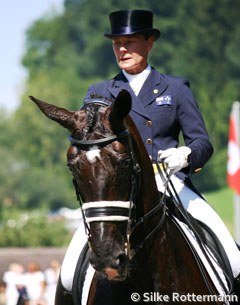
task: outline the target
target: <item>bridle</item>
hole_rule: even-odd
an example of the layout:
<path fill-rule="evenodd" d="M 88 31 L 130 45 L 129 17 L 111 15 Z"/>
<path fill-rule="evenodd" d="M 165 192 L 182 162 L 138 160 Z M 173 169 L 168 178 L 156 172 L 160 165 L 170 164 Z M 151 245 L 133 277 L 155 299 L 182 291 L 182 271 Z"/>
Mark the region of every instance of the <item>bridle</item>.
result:
<path fill-rule="evenodd" d="M 166 206 L 163 202 L 163 197 L 161 200 L 155 207 L 138 220 L 136 218 L 136 204 L 135 200 L 140 184 L 140 177 L 141 169 L 136 159 L 133 148 L 132 140 L 128 130 L 126 129 L 113 135 L 94 140 L 82 140 L 76 139 L 71 135 L 68 137 L 71 144 L 83 150 L 87 150 L 94 146 L 102 148 L 116 141 L 121 141 L 126 138 L 127 140 L 129 148 L 129 153 L 131 157 L 133 170 L 131 177 L 131 185 L 129 201 L 111 201 L 89 202 L 83 202 L 81 198 L 79 187 L 74 177 L 73 182 L 75 189 L 78 202 L 79 201 L 86 233 L 88 237 L 89 246 L 91 249 L 91 236 L 89 224 L 94 221 L 127 221 L 125 252 L 130 259 L 142 248 L 144 243 L 162 226 L 165 218 Z M 163 208 L 162 216 L 155 228 L 144 238 L 142 242 L 133 249 L 130 244 L 130 238 L 145 221 L 147 219 L 161 209 Z M 105 100 L 89 101 L 91 102 L 86 102 L 81 109 L 83 109 L 92 104 L 109 107 L 111 103 Z"/>
<path fill-rule="evenodd" d="M 143 215 L 140 219 L 136 219 L 136 196 L 140 186 L 140 176 L 141 170 L 134 153 L 132 139 L 127 129 L 126 129 L 113 135 L 94 140 L 81 140 L 75 139 L 71 134 L 69 137 L 71 144 L 76 146 L 83 150 L 87 150 L 94 146 L 102 148 L 116 141 L 120 141 L 127 139 L 129 149 L 129 153 L 131 157 L 133 168 L 131 179 L 131 188 L 129 201 L 111 201 L 89 202 L 82 203 L 79 186 L 74 178 L 73 181 L 78 201 L 79 201 L 86 233 L 88 237 L 88 245 L 91 250 L 91 236 L 89 223 L 95 221 L 127 221 L 125 253 L 130 260 L 142 249 L 147 240 L 162 227 L 167 211 L 167 206 L 165 201 L 166 197 L 166 191 L 170 193 L 170 196 L 174 202 L 174 196 L 178 199 L 175 205 L 189 224 L 191 229 L 191 224 L 186 217 L 185 212 L 180 209 L 181 205 L 181 201 L 174 188 L 171 182 L 170 177 L 166 175 L 167 180 L 162 176 L 162 180 L 165 181 L 166 187 L 165 191 L 157 204 L 153 208 Z M 158 212 L 162 211 L 159 221 L 149 233 L 137 244 L 134 243 L 134 236 L 147 220 Z M 111 103 L 105 100 L 98 100 L 96 101 L 87 102 L 82 108 L 82 109 L 86 108 L 89 104 L 93 104 L 107 107 L 111 105 Z M 212 292 L 212 290 L 205 275 L 205 271 L 202 267 L 197 257 L 196 259 L 203 277 L 209 291 Z M 168 182 L 174 191 L 175 195 L 173 195 L 168 186 Z M 158 167 L 158 171 L 161 175 L 162 170 Z M 221 283 L 223 281 L 217 276 Z M 198 239 L 198 236 L 195 231 L 195 233 Z M 165 174 L 167 173 L 165 167 Z M 199 244 L 202 248 L 200 241 Z M 216 272 L 213 267 L 214 272 Z"/>

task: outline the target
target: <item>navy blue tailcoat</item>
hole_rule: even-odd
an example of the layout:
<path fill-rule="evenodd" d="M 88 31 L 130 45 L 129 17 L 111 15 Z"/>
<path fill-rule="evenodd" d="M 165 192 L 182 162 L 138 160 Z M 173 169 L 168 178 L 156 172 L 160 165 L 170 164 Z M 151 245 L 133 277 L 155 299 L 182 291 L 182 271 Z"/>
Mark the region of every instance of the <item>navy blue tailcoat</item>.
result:
<path fill-rule="evenodd" d="M 190 166 L 176 174 L 185 181 L 189 173 L 194 173 L 199 171 L 209 159 L 213 152 L 213 148 L 209 140 L 209 137 L 204 122 L 197 103 L 191 90 L 189 82 L 185 79 L 181 77 L 175 77 L 160 73 L 152 67 L 151 72 L 142 87 L 138 95 L 135 95 L 123 73 L 121 72 L 112 79 L 99 83 L 90 86 L 85 99 L 89 99 L 93 93 L 108 99 L 114 99 L 122 89 L 128 90 L 132 96 L 132 108 L 130 114 L 138 129 L 149 155 L 154 162 L 157 158 L 158 151 L 178 146 L 180 131 L 182 133 L 185 144 L 191 149 Z"/>

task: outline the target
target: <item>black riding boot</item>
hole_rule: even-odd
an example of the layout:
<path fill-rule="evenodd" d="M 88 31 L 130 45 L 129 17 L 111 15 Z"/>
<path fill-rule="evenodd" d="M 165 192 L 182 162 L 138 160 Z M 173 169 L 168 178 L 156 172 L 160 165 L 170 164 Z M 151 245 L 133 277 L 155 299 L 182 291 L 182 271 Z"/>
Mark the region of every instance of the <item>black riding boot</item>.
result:
<path fill-rule="evenodd" d="M 237 278 L 234 279 L 234 293 L 240 297 L 240 273 L 237 277 Z"/>

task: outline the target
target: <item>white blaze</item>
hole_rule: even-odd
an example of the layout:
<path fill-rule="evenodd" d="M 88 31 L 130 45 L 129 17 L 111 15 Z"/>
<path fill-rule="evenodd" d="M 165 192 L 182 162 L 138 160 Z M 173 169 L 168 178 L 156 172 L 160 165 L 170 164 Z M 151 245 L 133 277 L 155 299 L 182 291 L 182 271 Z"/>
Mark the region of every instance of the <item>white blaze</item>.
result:
<path fill-rule="evenodd" d="M 91 163 L 97 162 L 96 161 L 97 157 L 99 159 L 101 159 L 100 153 L 100 149 L 97 148 L 97 146 L 93 146 L 89 151 L 88 150 L 86 154 L 87 160 Z"/>

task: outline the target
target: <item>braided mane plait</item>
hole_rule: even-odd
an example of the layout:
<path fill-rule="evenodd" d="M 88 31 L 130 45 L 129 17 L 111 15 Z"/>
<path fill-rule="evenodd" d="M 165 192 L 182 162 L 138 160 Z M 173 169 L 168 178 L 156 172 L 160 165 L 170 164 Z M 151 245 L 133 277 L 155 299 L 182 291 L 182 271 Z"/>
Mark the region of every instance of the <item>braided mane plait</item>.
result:
<path fill-rule="evenodd" d="M 113 101 L 114 100 L 110 100 L 103 98 L 103 97 L 96 94 L 92 94 L 90 100 L 86 100 L 86 104 L 83 106 L 86 112 L 87 116 L 87 125 L 84 129 L 85 134 L 95 131 L 99 132 L 100 134 L 104 132 L 104 128 L 102 124 L 98 124 L 99 116 L 99 111 L 100 107 L 110 105 Z"/>
<path fill-rule="evenodd" d="M 88 128 L 89 130 L 93 128 L 95 126 L 97 118 L 96 113 L 97 115 L 96 106 L 93 107 L 87 107 L 86 110 L 88 117 Z"/>
<path fill-rule="evenodd" d="M 91 105 L 86 107 L 87 119 L 87 126 L 84 128 L 85 134 L 93 132 L 99 133 L 100 135 L 104 133 L 104 127 L 103 125 L 99 123 L 99 109 L 101 106 L 102 105 L 97 105 L 91 104 Z"/>

